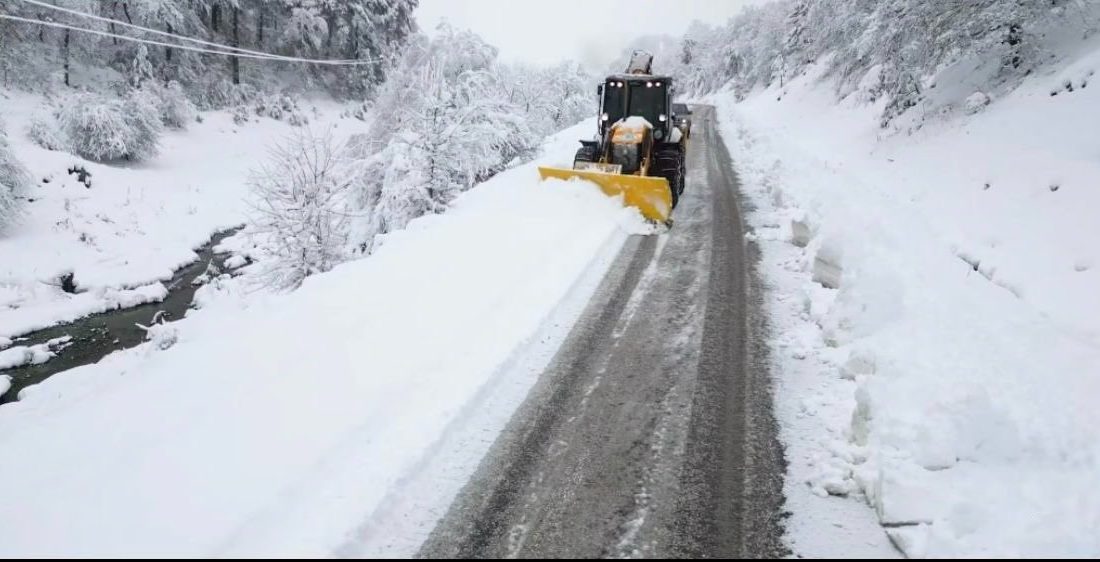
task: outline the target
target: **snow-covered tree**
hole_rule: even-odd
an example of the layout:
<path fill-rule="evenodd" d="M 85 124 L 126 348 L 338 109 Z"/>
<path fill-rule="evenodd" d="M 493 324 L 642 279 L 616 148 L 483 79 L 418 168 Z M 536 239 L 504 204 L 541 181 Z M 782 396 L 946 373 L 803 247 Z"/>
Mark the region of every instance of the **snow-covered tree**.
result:
<path fill-rule="evenodd" d="M 1045 35 L 1068 22 L 1086 20 L 1094 27 L 1100 16 L 1100 3 L 1065 0 L 781 0 L 745 9 L 723 26 L 709 30 L 702 26 L 692 26 L 681 43 L 693 53 L 683 63 L 681 83 L 696 91 L 713 91 L 728 84 L 743 93 L 797 76 L 807 65 L 820 61 L 824 78 L 833 82 L 839 96 L 846 96 L 861 88 L 861 98 L 870 101 L 885 100 L 883 119 L 884 125 L 922 102 L 924 84 L 944 68 L 967 59 L 997 66 L 992 79 L 1004 87 L 1010 87 L 1048 58 L 1043 54 Z"/>
<path fill-rule="evenodd" d="M 597 105 L 596 90 L 597 79 L 575 62 L 567 61 L 551 67 L 542 67 L 523 65 L 500 66 L 498 72 L 503 97 L 524 113 L 531 128 L 541 136 L 549 135 L 595 114 Z"/>
<path fill-rule="evenodd" d="M 376 117 L 367 136 L 371 141 L 359 143 L 361 180 L 357 186 L 356 205 L 367 219 L 357 230 L 356 243 L 369 252 L 375 236 L 404 227 L 412 219 L 423 214 L 441 211 L 456 195 L 504 168 L 512 161 L 533 151 L 539 138 L 529 127 L 523 110 L 500 94 L 503 90 L 495 62 L 496 50 L 471 32 L 455 30 L 443 24 L 433 39 L 418 38 L 381 90 L 375 108 Z"/>
<path fill-rule="evenodd" d="M 346 198 L 351 179 L 345 148 L 335 141 L 331 133 L 317 134 L 307 129 L 301 129 L 286 141 L 273 149 L 268 161 L 252 175 L 249 184 L 255 200 L 253 225 L 257 233 L 267 238 L 272 255 L 263 273 L 265 282 L 279 290 L 288 290 L 298 287 L 307 276 L 328 271 L 346 258 L 349 216 Z"/>
<path fill-rule="evenodd" d="M 26 169 L 15 157 L 10 148 L 3 125 L 0 122 L 0 234 L 18 218 L 19 210 L 17 194 L 30 185 L 30 178 Z"/>
<path fill-rule="evenodd" d="M 369 94 L 383 81 L 386 69 L 400 56 L 406 38 L 415 31 L 414 13 L 419 0 L 136 0 L 114 1 L 80 0 L 50 0 L 51 4 L 120 22 L 106 22 L 21 2 L 0 2 L 0 13 L 124 35 L 161 40 L 165 39 L 125 27 L 130 24 L 233 46 L 291 56 L 327 59 L 368 59 L 372 64 L 353 66 L 321 66 L 225 57 L 163 46 L 142 46 L 122 39 L 103 37 L 71 30 L 0 20 L 0 80 L 33 69 L 36 80 L 27 80 L 28 85 L 44 81 L 43 68 L 48 62 L 53 73 L 61 69 L 59 82 L 76 87 L 87 86 L 76 79 L 74 70 L 82 66 L 111 69 L 131 77 L 136 61 L 139 80 L 146 80 L 150 73 L 164 85 L 173 79 L 187 86 L 193 96 L 210 90 L 212 84 L 224 80 L 236 86 L 262 86 L 278 73 L 304 80 L 303 86 L 319 84 L 340 95 L 361 97 Z"/>
<path fill-rule="evenodd" d="M 14 62 L 17 67 L 40 61 L 47 51 L 57 55 L 52 59 L 58 62 L 61 82 L 66 86 L 76 85 L 73 76 L 74 65 L 79 61 L 90 59 L 98 52 L 103 42 L 100 37 L 63 28 L 43 27 L 20 23 L 13 23 L 0 28 L 0 32 L 6 36 L 4 40 L 14 43 L 27 42 L 38 43 L 37 48 L 28 49 L 24 54 L 29 55 L 29 59 Z M 20 2 L 2 2 L 0 6 L 0 12 L 32 19 L 38 19 L 64 25 L 103 30 L 104 26 L 97 22 L 69 13 L 51 10 Z M 99 6 L 94 0 L 55 0 L 50 3 L 66 9 L 95 13 Z M 13 52 L 24 51 L 17 45 L 13 45 Z"/>
<path fill-rule="evenodd" d="M 140 88 L 145 84 L 151 82 L 155 77 L 155 72 L 153 66 L 149 60 L 148 48 L 144 45 L 139 45 L 136 50 L 134 57 L 130 65 L 130 71 L 128 76 L 130 85 L 135 88 Z"/>

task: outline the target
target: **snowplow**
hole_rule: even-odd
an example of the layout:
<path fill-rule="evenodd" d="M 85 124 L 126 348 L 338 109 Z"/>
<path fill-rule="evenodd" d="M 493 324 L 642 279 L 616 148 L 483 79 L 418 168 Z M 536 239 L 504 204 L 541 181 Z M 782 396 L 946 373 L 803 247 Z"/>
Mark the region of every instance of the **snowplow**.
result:
<path fill-rule="evenodd" d="M 675 126 L 671 110 L 671 95 L 672 79 L 667 76 L 655 76 L 650 73 L 652 57 L 644 53 L 635 53 L 627 73 L 609 76 L 597 88 L 600 99 L 597 134 L 593 140 L 582 140 L 571 168 L 538 167 L 542 179 L 553 178 L 568 180 L 575 178 L 592 182 L 609 196 L 622 196 L 625 205 L 636 207 L 647 220 L 671 225 L 671 213 L 683 191 L 685 143 L 684 134 Z"/>

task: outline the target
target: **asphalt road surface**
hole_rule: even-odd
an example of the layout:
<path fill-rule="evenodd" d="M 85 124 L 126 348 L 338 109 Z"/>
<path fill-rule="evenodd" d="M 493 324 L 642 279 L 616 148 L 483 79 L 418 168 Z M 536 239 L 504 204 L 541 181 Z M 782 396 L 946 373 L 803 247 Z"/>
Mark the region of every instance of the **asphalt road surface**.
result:
<path fill-rule="evenodd" d="M 713 108 L 695 107 L 693 137 L 689 142 L 687 186 L 669 235 L 630 238 L 593 299 L 542 377 L 420 551 L 420 557 L 679 557 L 712 558 L 771 557 L 786 555 L 781 542 L 783 460 L 772 415 L 760 287 L 754 270 L 755 250 L 744 238 L 738 181 L 718 131 Z"/>

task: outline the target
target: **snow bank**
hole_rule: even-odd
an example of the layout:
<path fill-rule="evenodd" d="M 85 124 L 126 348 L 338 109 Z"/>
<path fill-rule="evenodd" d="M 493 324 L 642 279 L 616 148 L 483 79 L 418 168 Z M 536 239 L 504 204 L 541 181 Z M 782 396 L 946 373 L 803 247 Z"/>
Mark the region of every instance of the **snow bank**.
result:
<path fill-rule="evenodd" d="M 21 485 L 0 487 L 0 552 L 7 556 L 54 555 L 107 556 L 174 555 L 324 556 L 355 538 L 354 531 L 432 450 L 484 385 L 506 382 L 495 378 L 516 350 L 528 345 L 580 280 L 603 271 L 597 256 L 612 254 L 641 223 L 637 213 L 582 182 L 539 181 L 533 164 L 508 171 L 461 196 L 447 214 L 417 218 L 406 230 L 388 235 L 374 255 L 308 279 L 300 289 L 287 295 L 247 295 L 232 283 L 203 287 L 203 308 L 179 323 L 173 346 L 162 350 L 150 345 L 106 357 L 101 363 L 65 372 L 30 390 L 22 401 L 0 408 L 0 479 Z M 552 163 L 570 162 L 580 128 L 557 137 L 545 160 Z"/>
<path fill-rule="evenodd" d="M 719 102 L 724 134 L 757 211 L 751 219 L 764 252 L 764 270 L 773 288 L 770 305 L 776 336 L 773 346 L 779 374 L 777 408 L 791 464 L 787 489 L 793 515 L 788 531 L 796 552 L 820 552 L 844 530 L 832 527 L 839 511 L 842 526 L 851 527 L 865 517 L 837 500 L 814 501 L 813 495 L 865 495 L 897 546 L 910 556 L 1100 556 L 1100 412 L 1093 403 L 1100 394 L 1100 310 L 1098 261 L 1100 186 L 1100 140 L 1090 132 L 1100 127 L 1100 91 L 1088 89 L 1051 97 L 1049 87 L 1065 76 L 1087 76 L 1100 62 L 1096 54 L 1050 75 L 1035 76 L 1017 91 L 960 120 L 928 124 L 913 133 L 886 134 L 877 127 L 876 108 L 835 103 L 831 88 L 813 85 L 811 76 L 736 104 L 726 95 Z"/>
<path fill-rule="evenodd" d="M 29 365 L 35 365 L 44 363 L 54 356 L 58 350 L 67 346 L 72 339 L 68 336 L 51 339 L 46 343 L 30 346 L 18 346 L 8 347 L 0 346 L 0 370 Z M 0 396 L 9 388 L 10 378 L 5 375 L 4 390 L 0 392 Z"/>
<path fill-rule="evenodd" d="M 164 284 L 158 282 L 131 289 L 117 289 L 105 287 L 73 295 L 65 293 L 53 285 L 27 285 L 0 287 L 0 307 L 5 305 L 9 308 L 0 312 L 5 321 L 0 326 L 0 333 L 16 335 L 62 323 L 87 315 L 161 301 L 167 297 L 168 291 Z"/>

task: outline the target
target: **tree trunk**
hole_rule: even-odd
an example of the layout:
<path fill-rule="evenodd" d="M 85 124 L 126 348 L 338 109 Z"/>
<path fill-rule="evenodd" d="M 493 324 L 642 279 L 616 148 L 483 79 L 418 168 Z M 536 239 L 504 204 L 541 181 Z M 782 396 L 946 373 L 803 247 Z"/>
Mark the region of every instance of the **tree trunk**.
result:
<path fill-rule="evenodd" d="M 214 4 L 211 10 L 211 27 L 214 32 L 219 32 L 220 30 L 221 8 L 220 4 Z"/>
<path fill-rule="evenodd" d="M 332 53 L 332 48 L 334 41 L 334 36 L 336 29 L 336 15 L 330 13 L 325 16 L 327 27 L 327 36 L 325 44 L 325 54 L 326 56 Z"/>
<path fill-rule="evenodd" d="M 233 11 L 233 34 L 232 47 L 240 47 L 239 22 L 239 15 L 240 9 L 234 6 Z M 233 56 L 231 57 L 232 79 L 234 85 L 240 85 L 240 57 Z"/>
<path fill-rule="evenodd" d="M 165 51 L 166 63 L 171 64 L 172 60 L 173 53 L 171 47 L 165 47 Z M 166 26 L 166 30 L 169 34 L 173 33 L 173 27 L 169 22 Z"/>
<path fill-rule="evenodd" d="M 257 11 L 258 16 L 257 35 L 257 45 L 262 49 L 264 42 L 265 11 L 261 4 L 261 7 Z"/>
<path fill-rule="evenodd" d="M 117 15 L 118 1 L 112 3 L 111 12 L 111 17 L 115 18 Z M 116 33 L 115 23 L 111 22 L 109 26 L 109 30 L 112 34 Z M 119 44 L 119 40 L 116 36 L 112 38 L 113 45 L 117 46 Z"/>
<path fill-rule="evenodd" d="M 64 60 L 63 64 L 64 70 L 64 82 L 67 87 L 71 87 L 70 74 L 70 30 L 66 29 L 63 42 L 63 52 Z"/>

